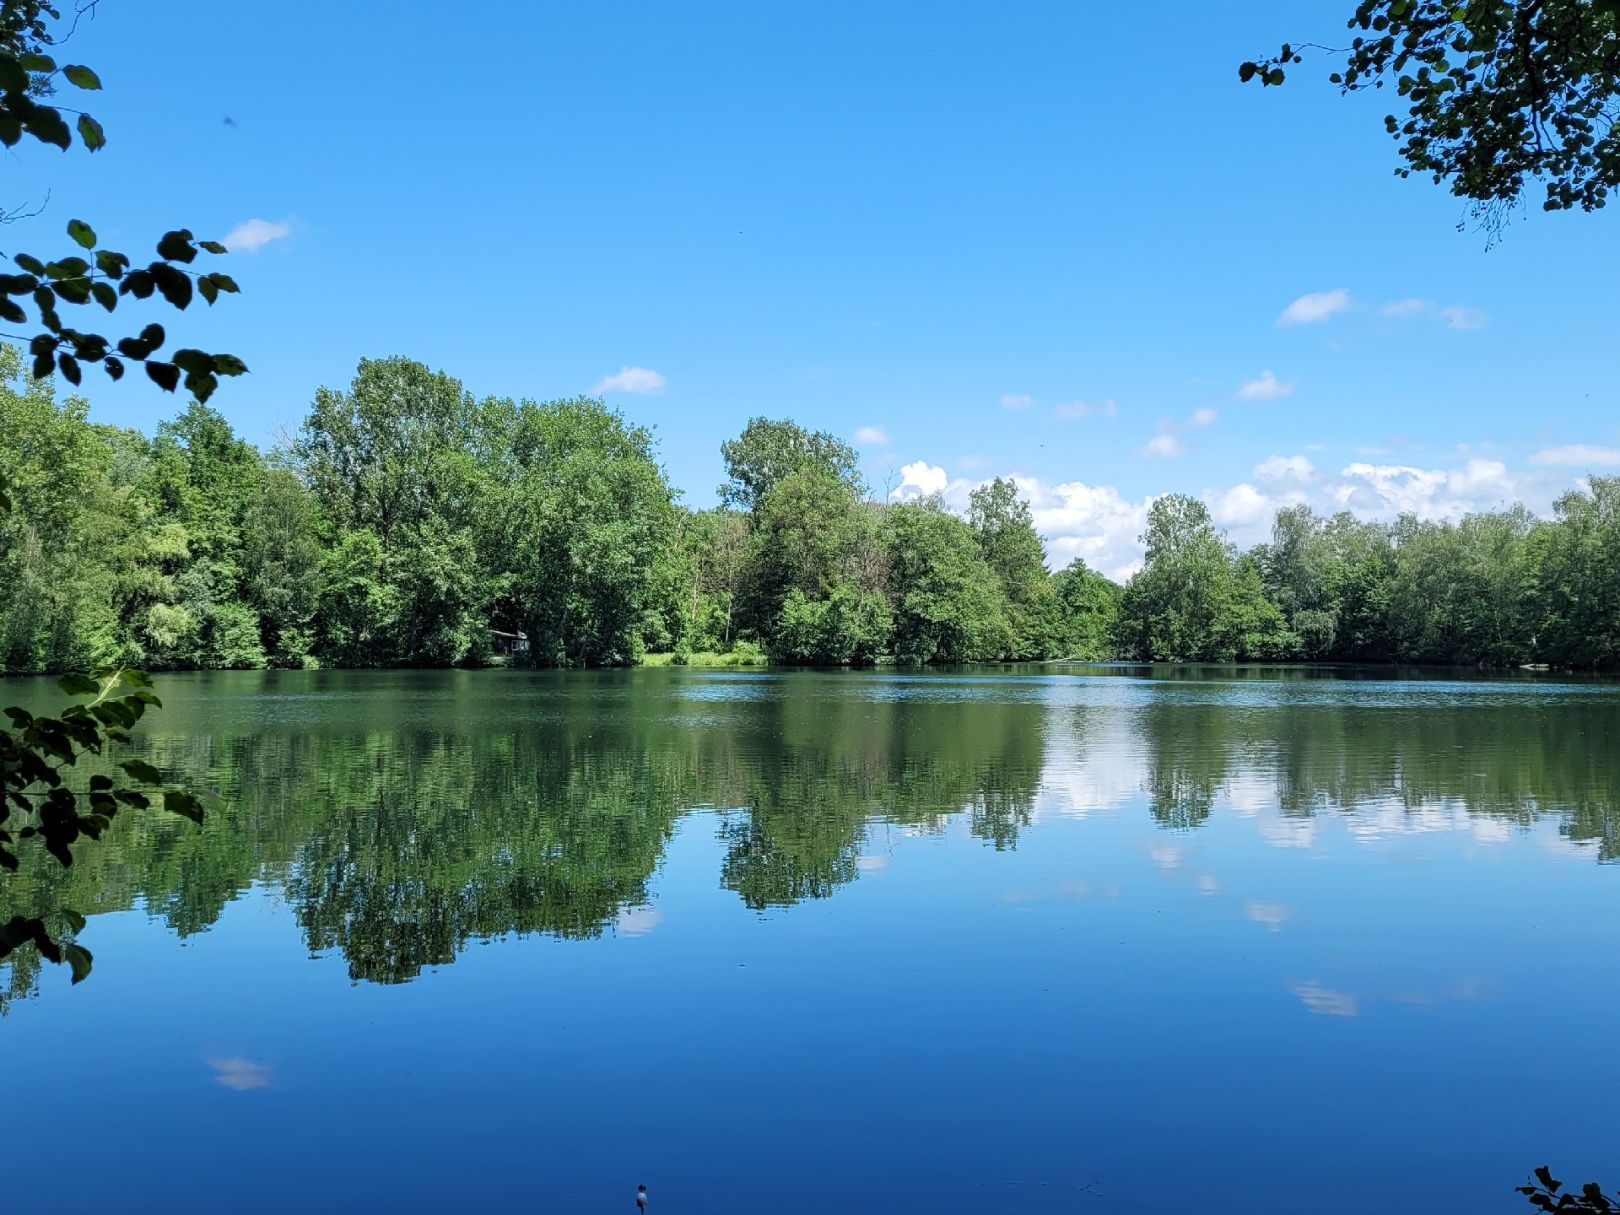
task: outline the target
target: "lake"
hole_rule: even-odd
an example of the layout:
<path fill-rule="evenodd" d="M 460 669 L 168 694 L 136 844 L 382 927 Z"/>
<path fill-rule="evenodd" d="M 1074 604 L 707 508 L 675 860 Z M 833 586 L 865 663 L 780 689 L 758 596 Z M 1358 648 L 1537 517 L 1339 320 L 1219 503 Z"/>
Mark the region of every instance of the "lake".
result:
<path fill-rule="evenodd" d="M 1620 683 L 1257 670 L 1074 669 L 969 672 L 317 672 L 160 676 L 166 707 L 142 728 L 150 757 L 226 798 L 203 826 L 130 812 L 47 893 L 86 913 L 95 974 L 72 989 L 65 968 L 15 967 L 0 1029 L 15 1152 L 5 1208 L 19 1212 L 627 1211 L 641 1182 L 655 1212 L 1378 1211 L 1528 1211 L 1510 1189 L 1544 1161 L 1562 1178 L 1620 1186 Z M 46 682 L 8 681 L 4 703 L 54 704 Z M 0 877 L 0 902 L 42 895 Z"/>

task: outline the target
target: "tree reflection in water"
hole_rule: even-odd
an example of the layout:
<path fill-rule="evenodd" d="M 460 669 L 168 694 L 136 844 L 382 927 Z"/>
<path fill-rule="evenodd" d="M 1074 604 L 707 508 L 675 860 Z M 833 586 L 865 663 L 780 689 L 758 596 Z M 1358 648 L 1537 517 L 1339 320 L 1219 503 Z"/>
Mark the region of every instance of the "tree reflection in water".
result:
<path fill-rule="evenodd" d="M 298 692 L 300 676 L 210 676 L 176 692 L 150 745 L 157 762 L 226 796 L 200 829 L 154 816 L 127 816 L 70 871 L 44 870 L 0 884 L 0 918 L 65 904 L 92 914 L 143 906 L 182 937 L 208 929 L 229 902 L 256 883 L 279 889 L 295 911 L 309 950 L 341 952 L 354 979 L 397 984 L 453 960 L 469 943 L 515 933 L 595 938 L 649 899 L 649 884 L 682 815 L 712 810 L 724 851 L 718 881 L 754 910 L 828 897 L 860 876 L 859 860 L 874 824 L 940 833 L 956 820 L 992 849 L 1010 849 L 1042 810 L 1145 809 L 1165 831 L 1193 832 L 1232 802 L 1301 821 L 1323 814 L 1377 815 L 1394 825 L 1443 810 L 1519 828 L 1547 815 L 1600 861 L 1620 860 L 1620 747 L 1620 696 L 1595 685 L 1539 697 L 1510 684 L 1502 694 L 1366 693 L 1364 684 L 1312 682 L 1301 696 L 1228 683 L 1110 681 L 1101 700 L 1076 682 L 794 675 L 751 682 L 650 673 L 528 682 L 415 672 L 407 675 L 325 675 L 321 697 L 256 697 L 253 679 Z M 32 989 L 38 960 L 26 951 L 12 959 L 11 993 Z M 234 679 L 244 688 L 221 709 L 210 698 Z"/>

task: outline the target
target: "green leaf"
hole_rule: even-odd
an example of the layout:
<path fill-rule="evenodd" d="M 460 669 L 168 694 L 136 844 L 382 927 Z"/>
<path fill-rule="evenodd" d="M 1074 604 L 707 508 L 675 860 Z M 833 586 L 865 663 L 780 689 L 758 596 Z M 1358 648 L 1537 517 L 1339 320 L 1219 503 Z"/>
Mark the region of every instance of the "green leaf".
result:
<path fill-rule="evenodd" d="M 47 263 L 45 270 L 47 277 L 53 280 L 59 280 L 81 276 L 89 271 L 89 263 L 82 258 L 73 256 Z"/>
<path fill-rule="evenodd" d="M 82 65 L 68 65 L 63 68 L 63 74 L 70 83 L 81 89 L 88 90 L 100 90 L 102 85 L 98 75 L 89 67 Z"/>
<path fill-rule="evenodd" d="M 34 356 L 31 369 L 32 377 L 37 380 L 45 379 L 51 375 L 55 365 L 54 357 L 48 353 Z"/>
<path fill-rule="evenodd" d="M 207 275 L 221 291 L 234 294 L 239 292 L 239 287 L 231 276 L 218 272 Z"/>
<path fill-rule="evenodd" d="M 33 73 L 50 73 L 56 71 L 56 62 L 49 56 L 35 52 L 25 52 L 17 56 L 17 64 L 26 71 Z"/>
<path fill-rule="evenodd" d="M 58 356 L 57 364 L 64 378 L 74 386 L 79 386 L 82 381 L 82 374 L 77 359 L 67 353 L 63 353 Z"/>
<path fill-rule="evenodd" d="M 117 305 L 117 292 L 109 283 L 102 281 L 96 281 L 91 284 L 90 291 L 97 302 L 110 312 L 114 311 Z"/>
<path fill-rule="evenodd" d="M 60 913 L 68 922 L 72 931 L 76 933 L 84 931 L 87 922 L 83 915 L 70 908 L 63 908 Z"/>
<path fill-rule="evenodd" d="M 152 295 L 155 287 L 155 280 L 150 271 L 143 269 L 130 271 L 121 281 L 119 290 L 121 294 L 125 293 L 132 294 L 138 299 L 146 299 Z"/>
<path fill-rule="evenodd" d="M 212 254 L 218 255 L 227 253 L 227 248 L 221 243 L 217 241 L 207 240 L 197 242 L 200 248 Z"/>
<path fill-rule="evenodd" d="M 193 794 L 180 790 L 169 790 L 164 793 L 163 805 L 166 811 L 185 817 L 194 822 L 201 823 L 204 816 L 200 800 Z"/>
<path fill-rule="evenodd" d="M 106 145 L 106 139 L 103 127 L 97 120 L 88 114 L 79 114 L 76 125 L 82 143 L 90 152 L 98 151 Z"/>
<path fill-rule="evenodd" d="M 27 71 L 15 59 L 8 57 L 0 57 L 0 88 L 7 92 L 24 92 L 30 83 Z"/>
<path fill-rule="evenodd" d="M 90 295 L 90 281 L 82 277 L 77 277 L 55 282 L 53 288 L 57 295 L 73 304 L 82 304 L 88 302 Z"/>
<path fill-rule="evenodd" d="M 145 364 L 146 373 L 153 382 L 166 391 L 172 392 L 177 389 L 180 379 L 180 370 L 171 363 L 148 360 Z"/>
<path fill-rule="evenodd" d="M 96 234 L 90 226 L 81 220 L 73 219 L 67 224 L 67 234 L 84 249 L 92 249 L 97 242 Z"/>
<path fill-rule="evenodd" d="M 110 378 L 116 381 L 122 378 L 125 369 L 122 361 L 115 356 L 108 356 L 103 361 L 103 366 Z"/>
<path fill-rule="evenodd" d="M 28 254 L 16 254 L 13 259 L 16 264 L 24 270 L 36 276 L 42 276 L 45 272 L 45 266 L 40 260 Z"/>
<path fill-rule="evenodd" d="M 131 759 L 120 762 L 119 767 L 132 778 L 146 784 L 161 784 L 163 779 L 160 771 L 147 761 L 136 759 Z"/>
<path fill-rule="evenodd" d="M 97 773 L 90 778 L 89 787 L 92 791 L 104 791 L 113 789 L 113 783 L 112 778 L 106 775 Z"/>
<path fill-rule="evenodd" d="M 126 255 L 108 250 L 98 250 L 95 255 L 95 260 L 97 267 L 102 273 L 115 280 L 121 278 L 125 270 L 129 265 L 129 259 Z"/>
<path fill-rule="evenodd" d="M 214 360 L 210 355 L 200 350 L 189 348 L 182 348 L 172 353 L 171 360 L 185 372 L 212 373 L 214 369 Z"/>
<path fill-rule="evenodd" d="M 151 351 L 160 348 L 166 342 L 166 333 L 162 325 L 154 322 L 144 326 L 140 333 L 139 338 Z"/>
<path fill-rule="evenodd" d="M 96 679 L 85 673 L 75 672 L 63 676 L 57 680 L 57 686 L 65 693 L 69 695 L 81 695 L 99 693 L 101 685 Z"/>
<path fill-rule="evenodd" d="M 76 943 L 61 946 L 62 958 L 70 965 L 72 973 L 72 983 L 76 984 L 88 977 L 91 972 L 93 959 L 91 953 Z"/>
<path fill-rule="evenodd" d="M 188 372 L 185 377 L 185 388 L 201 403 L 205 403 L 213 395 L 218 383 L 217 378 L 212 372 Z"/>
<path fill-rule="evenodd" d="M 192 242 L 192 233 L 188 230 L 183 229 L 166 232 L 157 245 L 158 256 L 166 260 L 188 263 L 195 259 L 197 251 Z"/>
<path fill-rule="evenodd" d="M 27 324 L 27 314 L 18 304 L 8 298 L 0 298 L 0 318 L 15 324 Z"/>
<path fill-rule="evenodd" d="M 148 268 L 159 291 L 169 303 L 178 309 L 184 310 L 190 304 L 193 294 L 193 284 L 189 276 L 165 262 L 154 262 Z"/>
<path fill-rule="evenodd" d="M 66 123 L 55 109 L 40 106 L 24 122 L 24 128 L 42 142 L 57 146 L 66 151 L 71 146 L 71 135 Z"/>
<path fill-rule="evenodd" d="M 229 376 L 239 376 L 248 372 L 248 368 L 240 359 L 235 356 L 227 354 L 219 354 L 214 356 L 214 370 L 219 374 Z"/>
<path fill-rule="evenodd" d="M 198 291 L 210 306 L 216 301 L 218 294 L 218 286 L 214 281 L 212 275 L 204 275 L 198 278 L 196 285 Z"/>

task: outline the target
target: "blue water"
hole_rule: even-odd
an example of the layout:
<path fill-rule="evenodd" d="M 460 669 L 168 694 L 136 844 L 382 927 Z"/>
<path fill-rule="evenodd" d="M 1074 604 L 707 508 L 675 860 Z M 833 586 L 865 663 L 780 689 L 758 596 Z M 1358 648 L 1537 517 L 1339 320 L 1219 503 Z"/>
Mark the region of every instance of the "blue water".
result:
<path fill-rule="evenodd" d="M 153 756 L 227 797 L 207 826 L 124 819 L 99 868 L 62 880 L 60 897 L 89 908 L 94 975 L 74 989 L 57 967 L 15 984 L 0 1029 L 17 1162 L 5 1209 L 25 1212 L 630 1211 L 637 1182 L 665 1212 L 1519 1211 L 1513 1189 L 1535 1165 L 1620 1185 L 1620 1039 L 1620 686 L 1598 682 L 1315 678 L 1185 671 L 1153 679 L 1079 669 L 1059 674 L 411 673 L 214 674 L 162 679 L 166 708 L 147 729 Z M 38 684 L 0 688 L 38 700 Z"/>

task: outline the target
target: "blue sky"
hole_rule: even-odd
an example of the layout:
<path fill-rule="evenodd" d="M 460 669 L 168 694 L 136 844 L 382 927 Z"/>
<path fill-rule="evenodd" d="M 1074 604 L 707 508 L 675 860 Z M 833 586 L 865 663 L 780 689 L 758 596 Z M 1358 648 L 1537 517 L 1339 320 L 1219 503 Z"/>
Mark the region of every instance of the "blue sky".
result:
<path fill-rule="evenodd" d="M 1341 98 L 1309 61 L 1282 91 L 1238 86 L 1235 65 L 1284 39 L 1334 41 L 1349 4 L 1184 5 L 1150 27 L 1128 6 L 1041 4 L 532 4 L 455 11 L 443 6 L 104 2 L 62 58 L 96 65 L 108 89 L 93 106 L 111 141 L 97 156 L 26 147 L 10 157 L 7 206 L 51 192 L 46 215 L 7 233 L 16 246 L 40 249 L 74 216 L 126 249 L 180 222 L 205 235 L 239 234 L 227 265 L 245 293 L 185 322 L 188 342 L 239 352 L 254 370 L 215 399 L 244 435 L 263 444 L 303 417 L 316 386 L 347 384 L 359 357 L 405 353 L 460 376 L 474 393 L 550 398 L 594 390 L 657 431 L 670 476 L 694 505 L 709 505 L 722 474 L 717 446 L 759 412 L 859 439 L 876 493 L 942 488 L 957 502 L 983 477 L 1017 474 L 1058 563 L 1080 554 L 1112 574 L 1130 570 L 1147 499 L 1170 490 L 1203 495 L 1238 541 L 1254 541 L 1280 501 L 1448 516 L 1521 498 L 1538 511 L 1589 472 L 1620 471 L 1612 302 L 1618 216 L 1524 214 L 1492 250 L 1442 187 L 1396 179 L 1383 97 Z M 96 418 L 149 429 L 178 405 L 146 386 L 87 379 Z"/>

